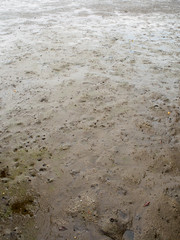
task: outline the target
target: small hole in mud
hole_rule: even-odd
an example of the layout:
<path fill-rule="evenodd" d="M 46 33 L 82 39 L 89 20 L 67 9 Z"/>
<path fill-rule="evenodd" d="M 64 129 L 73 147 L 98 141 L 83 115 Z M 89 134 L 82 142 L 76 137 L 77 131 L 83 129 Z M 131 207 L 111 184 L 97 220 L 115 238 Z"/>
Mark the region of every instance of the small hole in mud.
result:
<path fill-rule="evenodd" d="M 113 218 L 110 218 L 110 222 L 115 222 L 117 221 Z"/>

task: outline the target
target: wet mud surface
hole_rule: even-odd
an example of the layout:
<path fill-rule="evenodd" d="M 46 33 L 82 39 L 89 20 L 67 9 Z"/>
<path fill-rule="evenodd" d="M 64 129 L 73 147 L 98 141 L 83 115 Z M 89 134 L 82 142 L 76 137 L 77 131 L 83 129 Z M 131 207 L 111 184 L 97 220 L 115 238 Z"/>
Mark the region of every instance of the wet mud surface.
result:
<path fill-rule="evenodd" d="M 179 68 L 180 30 L 179 17 L 180 1 L 87 1 L 83 0 L 73 1 L 56 1 L 47 0 L 37 1 L 3 0 L 0 9 L 0 39 L 1 43 L 0 54 L 0 222 L 0 239 L 21 240 L 96 240 L 180 240 L 180 234 L 180 117 L 179 80 L 180 72 Z"/>

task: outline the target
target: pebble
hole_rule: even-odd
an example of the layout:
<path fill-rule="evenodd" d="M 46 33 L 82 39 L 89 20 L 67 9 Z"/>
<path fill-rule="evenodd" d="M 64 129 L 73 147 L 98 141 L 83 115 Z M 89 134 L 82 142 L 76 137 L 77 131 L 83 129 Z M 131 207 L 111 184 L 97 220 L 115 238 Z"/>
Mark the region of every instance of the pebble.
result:
<path fill-rule="evenodd" d="M 141 218 L 141 216 L 140 215 L 136 215 L 135 219 L 139 221 Z"/>
<path fill-rule="evenodd" d="M 36 175 L 36 170 L 35 169 L 31 169 L 30 168 L 29 173 L 32 177 L 35 177 Z"/>
<path fill-rule="evenodd" d="M 123 240 L 134 240 L 134 232 L 131 230 L 126 230 L 124 234 L 123 235 Z"/>
<path fill-rule="evenodd" d="M 6 183 L 10 180 L 7 178 L 3 178 L 2 181 L 2 183 Z"/>
<path fill-rule="evenodd" d="M 67 145 L 62 145 L 60 148 L 60 150 L 64 150 L 64 151 L 69 149 L 71 146 L 70 144 L 65 144 Z"/>
<path fill-rule="evenodd" d="M 118 217 L 122 220 L 127 220 L 128 216 L 127 214 L 120 210 L 118 210 Z"/>
<path fill-rule="evenodd" d="M 52 178 L 50 178 L 46 180 L 48 181 L 46 182 L 50 183 L 54 181 L 54 179 Z"/>
<path fill-rule="evenodd" d="M 16 162 L 14 165 L 16 168 L 19 167 L 19 162 Z"/>

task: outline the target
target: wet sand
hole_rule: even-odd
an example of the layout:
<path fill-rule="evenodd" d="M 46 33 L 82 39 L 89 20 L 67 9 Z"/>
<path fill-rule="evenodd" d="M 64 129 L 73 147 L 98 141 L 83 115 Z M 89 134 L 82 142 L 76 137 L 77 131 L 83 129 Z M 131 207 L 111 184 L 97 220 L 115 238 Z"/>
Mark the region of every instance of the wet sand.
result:
<path fill-rule="evenodd" d="M 79 0 L 75 1 L 47 0 L 36 1 L 14 0 L 2 0 L 0 10 L 0 136 L 0 239 L 23 240 L 136 240 L 180 240 L 180 171 L 180 83 L 179 79 L 180 73 L 180 23 L 179 19 L 180 1 L 92 1 Z"/>

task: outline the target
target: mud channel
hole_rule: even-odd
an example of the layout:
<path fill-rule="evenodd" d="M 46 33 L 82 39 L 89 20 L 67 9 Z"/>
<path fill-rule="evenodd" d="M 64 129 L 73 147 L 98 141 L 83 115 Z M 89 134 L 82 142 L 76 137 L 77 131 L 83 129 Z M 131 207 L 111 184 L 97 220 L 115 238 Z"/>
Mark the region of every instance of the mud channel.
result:
<path fill-rule="evenodd" d="M 180 1 L 176 0 L 133 0 L 102 0 L 76 0 L 1 0 L 0 11 L 0 158 L 0 239 L 5 240 L 164 240 L 180 240 L 180 95 Z"/>

